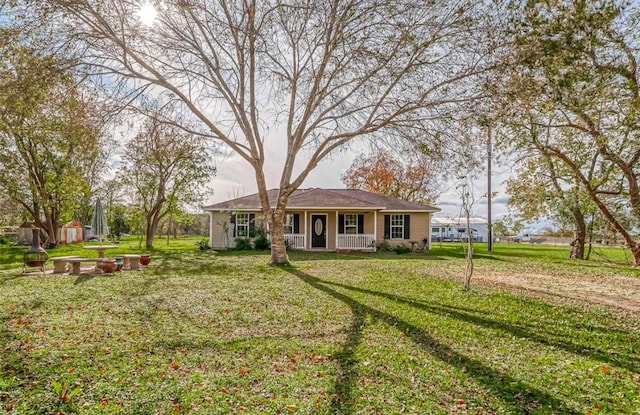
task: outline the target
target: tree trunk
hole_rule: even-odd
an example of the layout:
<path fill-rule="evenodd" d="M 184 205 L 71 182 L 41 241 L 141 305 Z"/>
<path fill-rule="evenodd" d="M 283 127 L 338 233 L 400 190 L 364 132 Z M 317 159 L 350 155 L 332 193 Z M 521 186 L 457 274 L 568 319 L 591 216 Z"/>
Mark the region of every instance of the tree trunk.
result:
<path fill-rule="evenodd" d="M 289 259 L 286 250 L 286 245 L 284 235 L 284 222 L 285 208 L 286 204 L 283 206 L 278 205 L 271 215 L 270 229 L 271 237 L 271 258 L 268 265 L 275 266 L 289 265 Z"/>
<path fill-rule="evenodd" d="M 636 243 L 635 245 L 631 246 L 629 246 L 633 259 L 633 263 L 634 267 L 640 267 L 640 243 Z"/>
<path fill-rule="evenodd" d="M 570 258 L 575 259 L 584 259 L 585 248 L 586 234 L 586 226 L 584 216 L 582 212 L 578 206 L 573 206 L 572 213 L 574 218 L 576 229 L 576 236 L 572 244 L 570 255 Z"/>
<path fill-rule="evenodd" d="M 149 218 L 147 221 L 145 240 L 145 247 L 147 248 L 151 248 L 153 247 L 154 237 L 157 226 L 158 225 L 154 226 L 154 222 L 156 222 L 153 218 Z"/>

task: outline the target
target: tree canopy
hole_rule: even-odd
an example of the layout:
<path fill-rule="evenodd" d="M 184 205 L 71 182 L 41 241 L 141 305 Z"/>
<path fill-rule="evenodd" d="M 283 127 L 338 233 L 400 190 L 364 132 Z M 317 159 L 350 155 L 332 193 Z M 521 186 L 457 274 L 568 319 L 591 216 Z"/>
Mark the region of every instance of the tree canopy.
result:
<path fill-rule="evenodd" d="M 155 101 L 175 106 L 189 121 L 169 120 L 188 132 L 223 143 L 227 148 L 247 161 L 255 176 L 264 216 L 271 229 L 273 265 L 288 262 L 284 240 L 284 209 L 291 194 L 326 156 L 357 138 L 385 134 L 427 138 L 432 121 L 452 111 L 453 106 L 477 96 L 475 78 L 488 68 L 488 48 L 477 32 L 479 16 L 485 15 L 484 5 L 473 1 L 435 1 L 401 0 L 390 2 L 339 0 L 329 2 L 200 0 L 196 1 L 163 1 L 156 9 L 157 14 L 153 20 L 141 20 L 139 3 L 122 0 L 49 0 L 39 3 L 39 9 L 57 16 L 58 27 L 69 30 L 66 39 L 84 50 L 83 61 L 105 88 L 119 92 L 134 101 L 151 96 Z M 278 185 L 280 192 L 274 210 L 268 198 L 264 165 L 273 161 L 267 159 L 265 146 L 279 147 L 284 160 Z"/>

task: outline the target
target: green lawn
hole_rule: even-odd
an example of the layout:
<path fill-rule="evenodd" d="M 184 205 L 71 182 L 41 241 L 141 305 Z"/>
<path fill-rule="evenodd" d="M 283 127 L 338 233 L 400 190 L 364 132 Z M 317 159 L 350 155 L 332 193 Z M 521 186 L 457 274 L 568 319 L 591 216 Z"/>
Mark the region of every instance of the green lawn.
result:
<path fill-rule="evenodd" d="M 268 253 L 197 252 L 194 239 L 157 243 L 149 270 L 106 276 L 20 276 L 21 251 L 0 246 L 0 413 L 168 414 L 173 413 L 321 413 L 341 414 L 378 413 L 559 414 L 640 413 L 640 316 L 619 309 L 572 301 L 565 304 L 519 293 L 477 286 L 469 293 L 463 292 L 459 280 L 463 268 L 462 249 L 453 243 L 435 247 L 431 255 L 291 253 L 292 268 L 267 268 Z M 568 261 L 566 248 L 523 245 L 498 245 L 491 254 L 481 245 L 476 248 L 477 273 L 515 273 L 530 270 L 556 275 L 624 276 L 638 279 L 639 271 L 628 268 L 622 250 L 601 250 L 598 262 Z M 144 251 L 132 240 L 113 253 Z M 80 249 L 67 247 L 49 253 L 53 256 L 80 253 Z"/>

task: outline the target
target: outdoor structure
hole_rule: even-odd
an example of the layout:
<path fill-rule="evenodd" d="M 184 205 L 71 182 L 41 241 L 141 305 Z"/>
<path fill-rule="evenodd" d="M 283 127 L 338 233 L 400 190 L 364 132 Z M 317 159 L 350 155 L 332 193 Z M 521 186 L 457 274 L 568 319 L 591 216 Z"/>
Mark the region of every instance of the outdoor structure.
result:
<path fill-rule="evenodd" d="M 63 225 L 63 226 L 60 230 L 59 244 L 66 244 L 79 243 L 83 242 L 83 225 L 79 222 L 75 221 L 71 221 Z"/>
<path fill-rule="evenodd" d="M 32 242 L 32 237 L 33 233 L 32 229 L 36 226 L 34 222 L 30 222 L 26 221 L 21 224 L 18 228 L 17 235 L 17 240 L 19 244 L 24 245 L 30 245 Z"/>
<path fill-rule="evenodd" d="M 449 218 L 435 217 L 432 219 L 431 232 L 431 240 L 437 242 L 466 241 L 468 237 L 466 227 L 466 218 L 462 217 Z M 488 242 L 488 225 L 487 220 L 473 216 L 470 220 L 473 241 L 478 242 Z"/>
<path fill-rule="evenodd" d="M 403 243 L 414 248 L 430 248 L 430 227 L 432 215 L 441 209 L 409 202 L 360 190 L 350 189 L 328 189 L 313 188 L 296 190 L 289 199 L 285 219 L 285 238 L 290 248 L 306 250 L 351 251 L 351 250 L 374 251 L 376 244 L 386 240 L 393 246 Z M 258 193 L 204 207 L 210 214 L 210 246 L 215 249 L 233 247 L 237 237 L 252 237 L 256 228 L 266 227 L 262 218 Z M 269 200 L 273 203 L 277 199 L 278 189 L 270 189 Z"/>

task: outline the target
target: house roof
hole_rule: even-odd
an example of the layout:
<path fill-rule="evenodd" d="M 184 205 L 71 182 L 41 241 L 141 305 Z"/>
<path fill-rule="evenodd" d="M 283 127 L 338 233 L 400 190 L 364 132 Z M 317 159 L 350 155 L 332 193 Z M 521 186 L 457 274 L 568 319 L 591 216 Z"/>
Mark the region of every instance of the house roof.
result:
<path fill-rule="evenodd" d="M 329 209 L 382 210 L 407 212 L 411 211 L 436 212 L 441 210 L 435 207 L 422 205 L 397 199 L 392 197 L 376 194 L 356 189 L 330 189 L 311 188 L 307 189 L 297 189 L 290 197 L 286 209 Z M 203 207 L 205 211 L 224 210 L 261 210 L 259 195 L 254 194 Z M 279 189 L 269 189 L 268 195 L 271 206 L 275 207 Z"/>

